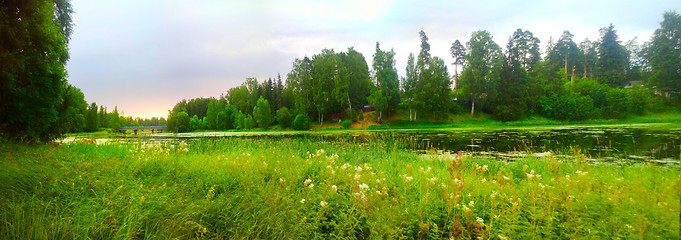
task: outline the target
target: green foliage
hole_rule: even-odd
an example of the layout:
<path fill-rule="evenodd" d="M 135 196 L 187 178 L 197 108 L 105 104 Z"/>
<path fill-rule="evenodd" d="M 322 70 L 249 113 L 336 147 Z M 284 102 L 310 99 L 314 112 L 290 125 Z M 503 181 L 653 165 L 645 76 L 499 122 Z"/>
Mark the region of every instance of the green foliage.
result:
<path fill-rule="evenodd" d="M 253 115 L 257 123 L 258 127 L 262 128 L 266 128 L 270 126 L 274 120 L 274 118 L 272 115 L 270 106 L 269 102 L 262 97 L 261 96 L 258 100 L 256 105 L 253 111 Z"/>
<path fill-rule="evenodd" d="M 550 98 L 543 99 L 541 100 L 544 113 L 550 118 L 558 120 L 572 121 L 576 121 L 590 119 L 597 116 L 598 112 L 594 105 L 592 100 L 590 97 L 572 93 L 568 93 L 563 95 L 557 96 L 555 95 Z"/>
<path fill-rule="evenodd" d="M 99 127 L 98 111 L 97 105 L 94 101 L 89 107 L 87 110 L 86 117 L 86 124 L 85 131 L 90 132 L 94 132 L 98 131 Z"/>
<path fill-rule="evenodd" d="M 78 99 L 77 93 L 71 89 L 66 80 L 67 73 L 64 66 L 68 58 L 68 49 L 67 44 L 71 26 L 70 15 L 70 4 L 66 1 L 57 1 L 60 9 L 55 9 L 55 1 L 39 0 L 37 1 L 16 1 L 4 2 L 0 8 L 0 17 L 2 44 L 0 51 L 0 110 L 0 131 L 10 137 L 30 141 L 34 140 L 48 141 L 58 137 L 65 131 L 77 130 L 81 128 L 81 117 L 79 112 L 82 101 L 71 101 Z M 64 117 L 60 122 L 59 117 Z"/>
<path fill-rule="evenodd" d="M 256 127 L 256 122 L 253 117 L 252 115 L 245 115 L 243 121 L 243 129 L 252 129 Z"/>
<path fill-rule="evenodd" d="M 194 115 L 190 120 L 189 127 L 189 131 L 192 131 L 201 130 L 203 125 L 203 121 L 200 119 L 199 119 L 197 115 Z"/>
<path fill-rule="evenodd" d="M 652 41 L 646 50 L 649 63 L 651 68 L 650 75 L 650 84 L 666 95 L 670 99 L 674 99 L 676 104 L 681 104 L 681 15 L 673 11 L 664 13 L 662 21 L 659 28 L 653 33 Z"/>
<path fill-rule="evenodd" d="M 297 114 L 293 122 L 293 128 L 296 130 L 309 130 L 310 126 L 309 125 L 309 118 L 307 115 L 303 114 Z"/>
<path fill-rule="evenodd" d="M 503 56 L 500 47 L 494 42 L 490 33 L 486 31 L 474 31 L 470 40 L 466 43 L 469 53 L 465 58 L 467 66 L 463 71 L 460 81 L 463 89 L 467 90 L 466 94 L 470 97 L 472 104 L 471 114 L 474 114 L 474 105 L 477 99 L 490 98 L 493 100 L 496 93 L 503 61 Z"/>
<path fill-rule="evenodd" d="M 345 120 L 341 122 L 341 126 L 346 129 L 348 129 L 352 123 L 352 121 L 350 120 Z"/>
<path fill-rule="evenodd" d="M 599 82 L 607 84 L 613 87 L 624 87 L 627 83 L 626 73 L 629 69 L 629 54 L 625 47 L 621 45 L 613 25 L 612 24 L 607 27 L 600 29 L 601 38 L 599 47 L 598 48 L 598 58 L 596 64 L 596 76 Z"/>
<path fill-rule="evenodd" d="M 178 133 L 190 131 L 191 129 L 190 119 L 188 114 L 186 113 L 188 112 L 180 111 L 182 112 L 173 113 L 169 115 L 167 122 L 167 126 L 169 131 L 178 132 Z"/>
<path fill-rule="evenodd" d="M 288 108 L 287 107 L 283 107 L 278 110 L 277 109 L 276 115 L 277 121 L 282 129 L 285 129 L 291 126 L 293 120 L 292 115 Z"/>

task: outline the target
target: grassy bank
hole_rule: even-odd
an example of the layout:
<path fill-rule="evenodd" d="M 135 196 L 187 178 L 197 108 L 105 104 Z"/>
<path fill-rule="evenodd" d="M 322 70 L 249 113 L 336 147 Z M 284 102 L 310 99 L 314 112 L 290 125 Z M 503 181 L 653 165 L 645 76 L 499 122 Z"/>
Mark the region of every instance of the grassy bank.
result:
<path fill-rule="evenodd" d="M 331 143 L 312 137 L 298 140 L 244 139 L 235 138 L 205 139 L 189 144 L 121 144 L 97 145 L 84 142 L 65 145 L 26 145 L 6 142 L 0 145 L 0 239 L 67 238 L 119 239 L 130 238 L 204 238 L 208 239 L 241 238 L 286 239 L 329 238 L 472 239 L 479 238 L 502 239 L 589 239 L 612 238 L 635 239 L 679 238 L 680 170 L 645 164 L 617 166 L 587 165 L 576 149 L 577 158 L 566 160 L 550 156 L 507 163 L 486 159 L 431 154 L 423 155 L 397 149 L 389 138 L 359 144 L 346 139 Z"/>

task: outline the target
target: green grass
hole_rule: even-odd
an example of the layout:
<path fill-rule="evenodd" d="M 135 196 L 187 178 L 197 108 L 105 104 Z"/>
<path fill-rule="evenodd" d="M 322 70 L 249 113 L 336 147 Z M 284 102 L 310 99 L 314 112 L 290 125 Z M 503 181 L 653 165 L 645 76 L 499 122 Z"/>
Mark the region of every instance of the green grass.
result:
<path fill-rule="evenodd" d="M 142 143 L 94 145 L 86 141 L 63 145 L 29 145 L 7 142 L 0 144 L 0 239 L 167 239 L 171 238 L 232 239 L 236 238 L 263 239 L 374 239 L 379 238 L 398 239 L 473 239 L 480 238 L 501 239 L 599 239 L 606 238 L 639 239 L 679 238 L 679 228 L 681 180 L 678 168 L 661 167 L 645 163 L 607 166 L 586 164 L 577 150 L 570 160 L 553 157 L 525 159 L 507 163 L 484 158 L 417 153 L 401 150 L 393 139 L 378 139 L 365 142 L 346 138 L 330 143 L 319 136 L 299 139 L 241 138 L 204 138 L 187 145 L 183 143 L 148 144 Z"/>

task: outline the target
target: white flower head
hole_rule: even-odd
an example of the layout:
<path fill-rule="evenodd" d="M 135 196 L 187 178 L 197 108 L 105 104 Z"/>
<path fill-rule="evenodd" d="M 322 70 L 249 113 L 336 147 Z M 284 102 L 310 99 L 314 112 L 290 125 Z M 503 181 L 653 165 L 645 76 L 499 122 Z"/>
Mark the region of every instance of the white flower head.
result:
<path fill-rule="evenodd" d="M 312 182 L 308 187 L 311 189 L 315 186 L 314 185 Z"/>
<path fill-rule="evenodd" d="M 304 198 L 300 200 L 300 203 L 303 204 L 305 203 L 305 199 Z"/>
<path fill-rule="evenodd" d="M 328 203 L 324 201 L 321 201 L 320 204 L 321 207 L 323 207 L 327 206 Z"/>
<path fill-rule="evenodd" d="M 332 185 L 331 188 L 335 194 L 336 191 L 337 193 L 337 186 L 336 185 Z"/>
<path fill-rule="evenodd" d="M 476 222 L 482 225 L 484 225 L 484 219 L 480 218 L 481 217 L 476 217 Z"/>

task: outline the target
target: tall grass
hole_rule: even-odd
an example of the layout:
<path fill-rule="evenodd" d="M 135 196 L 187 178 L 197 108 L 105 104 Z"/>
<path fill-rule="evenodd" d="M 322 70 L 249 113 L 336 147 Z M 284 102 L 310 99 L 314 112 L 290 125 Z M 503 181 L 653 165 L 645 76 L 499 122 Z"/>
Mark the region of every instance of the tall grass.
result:
<path fill-rule="evenodd" d="M 678 169 L 639 164 L 610 166 L 590 165 L 584 162 L 584 157 L 561 159 L 550 155 L 543 158 L 528 158 L 514 162 L 501 162 L 493 159 L 439 154 L 435 150 L 425 155 L 403 150 L 387 139 L 366 140 L 351 138 L 341 138 L 331 141 L 319 136 L 295 139 L 253 138 L 205 138 L 190 142 L 109 144 L 101 145 L 79 142 L 66 145 L 28 145 L 8 143 L 0 147 L 0 239 L 79 239 L 83 238 L 104 239 L 234 238 L 287 239 L 321 238 L 360 239 L 390 238 L 401 239 L 523 239 L 527 238 L 550 239 L 621 238 L 630 239 L 679 238 L 680 173 Z"/>

